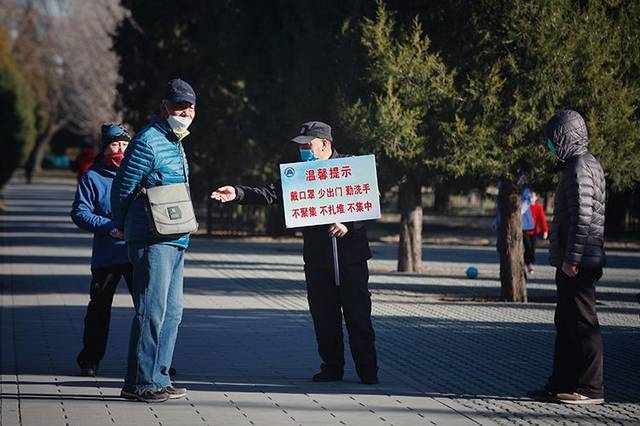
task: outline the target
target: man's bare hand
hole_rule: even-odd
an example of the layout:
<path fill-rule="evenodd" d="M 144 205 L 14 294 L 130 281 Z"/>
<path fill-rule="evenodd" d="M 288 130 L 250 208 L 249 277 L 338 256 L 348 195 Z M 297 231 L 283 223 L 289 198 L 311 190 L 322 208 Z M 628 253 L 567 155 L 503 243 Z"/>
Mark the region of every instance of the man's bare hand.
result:
<path fill-rule="evenodd" d="M 335 223 L 330 226 L 329 231 L 329 236 L 332 237 L 337 237 L 339 238 L 344 236 L 348 231 L 348 229 L 344 224 L 340 223 Z"/>
<path fill-rule="evenodd" d="M 548 239 L 548 232 L 544 232 L 543 235 L 543 239 L 546 240 Z"/>
<path fill-rule="evenodd" d="M 563 273 L 569 277 L 573 277 L 577 275 L 578 273 L 578 267 L 577 265 L 573 265 L 563 261 L 562 268 Z"/>
<path fill-rule="evenodd" d="M 223 203 L 229 202 L 235 200 L 237 195 L 234 186 L 223 186 L 217 189 L 211 193 L 211 198 L 215 200 L 219 201 Z"/>

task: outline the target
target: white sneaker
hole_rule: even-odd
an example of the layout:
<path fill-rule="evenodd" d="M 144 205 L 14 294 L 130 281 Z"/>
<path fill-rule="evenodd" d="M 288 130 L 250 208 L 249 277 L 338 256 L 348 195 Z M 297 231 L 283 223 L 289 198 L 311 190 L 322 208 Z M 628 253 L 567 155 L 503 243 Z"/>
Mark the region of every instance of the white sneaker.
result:
<path fill-rule="evenodd" d="M 581 405 L 594 404 L 604 404 L 604 398 L 591 398 L 575 392 L 572 393 L 561 393 L 557 394 L 557 400 L 562 403 L 569 404 Z"/>

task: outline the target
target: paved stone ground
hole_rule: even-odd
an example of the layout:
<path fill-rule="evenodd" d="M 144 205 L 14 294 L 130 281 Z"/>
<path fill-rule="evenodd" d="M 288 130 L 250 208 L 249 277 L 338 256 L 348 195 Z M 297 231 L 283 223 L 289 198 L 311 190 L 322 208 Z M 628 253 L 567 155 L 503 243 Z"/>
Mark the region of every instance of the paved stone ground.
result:
<path fill-rule="evenodd" d="M 75 356 L 79 348 L 88 294 L 90 235 L 78 231 L 67 216 L 74 188 L 71 180 L 51 179 L 28 186 L 16 179 L 4 191 L 9 210 L 0 214 L 1 368 L 0 425 L 100 425 L 105 424 L 214 425 L 348 425 L 589 424 L 640 424 L 640 306 L 634 300 L 640 289 L 640 252 L 610 252 L 610 264 L 599 288 L 599 311 L 605 342 L 605 381 L 608 403 L 602 406 L 582 407 L 535 403 L 524 397 L 526 389 L 543 384 L 550 369 L 553 339 L 553 285 L 551 268 L 540 266 L 528 286 L 533 303 L 512 304 L 493 301 L 499 295 L 498 270 L 493 247 L 425 246 L 425 275 L 394 274 L 396 246 L 375 244 L 371 281 L 381 372 L 379 386 L 360 386 L 349 359 L 344 383 L 316 384 L 308 380 L 320 365 L 306 303 L 299 241 L 293 243 L 195 239 L 187 256 L 184 317 L 174 360 L 179 385 L 189 388 L 189 398 L 157 404 L 127 402 L 118 397 L 125 366 L 128 331 L 132 314 L 131 302 L 122 285 L 114 303 L 109 346 L 98 377 L 89 379 L 76 376 Z M 480 276 L 471 281 L 462 274 L 470 263 L 478 267 Z"/>

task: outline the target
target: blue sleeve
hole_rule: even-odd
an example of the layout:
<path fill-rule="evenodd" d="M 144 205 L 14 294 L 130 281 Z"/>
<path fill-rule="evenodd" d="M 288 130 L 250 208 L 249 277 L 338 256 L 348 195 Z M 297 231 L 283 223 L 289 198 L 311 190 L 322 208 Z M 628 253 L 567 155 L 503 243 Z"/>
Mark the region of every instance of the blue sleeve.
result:
<path fill-rule="evenodd" d="M 125 152 L 125 156 L 119 168 L 114 180 L 111 190 L 111 202 L 112 216 L 114 224 L 118 229 L 124 229 L 124 224 L 127 210 L 131 202 L 143 180 L 153 168 L 154 160 L 154 155 L 151 147 L 147 142 L 142 139 L 134 139 L 129 145 Z"/>
<path fill-rule="evenodd" d="M 78 184 L 71 212 L 71 217 L 74 223 L 81 229 L 97 234 L 108 234 L 114 227 L 111 219 L 95 214 L 96 197 L 97 191 L 90 178 L 89 174 L 85 174 Z"/>

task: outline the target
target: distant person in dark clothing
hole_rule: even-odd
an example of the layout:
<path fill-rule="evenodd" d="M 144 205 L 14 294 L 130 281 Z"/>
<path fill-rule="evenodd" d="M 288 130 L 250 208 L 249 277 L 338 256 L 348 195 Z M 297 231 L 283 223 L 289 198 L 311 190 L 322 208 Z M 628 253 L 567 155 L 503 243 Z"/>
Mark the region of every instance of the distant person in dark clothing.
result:
<path fill-rule="evenodd" d="M 315 382 L 341 381 L 345 364 L 342 324 L 343 314 L 349 335 L 349 342 L 357 373 L 362 384 L 378 384 L 378 370 L 374 331 L 371 320 L 371 297 L 368 287 L 369 272 L 367 262 L 371 257 L 366 230 L 361 222 L 350 222 L 306 227 L 302 228 L 304 239 L 303 255 L 308 301 L 314 324 L 319 353 L 322 360 L 321 371 L 313 376 Z M 315 121 L 304 123 L 300 134 L 291 140 L 299 150 L 301 161 L 346 157 L 335 150 L 332 146 L 331 127 L 325 123 Z M 233 186 L 223 186 L 212 193 L 211 198 L 224 202 L 237 201 L 243 204 L 274 204 L 282 201 L 282 191 L 280 181 L 263 187 Z M 339 257 L 340 286 L 336 286 L 333 265 L 332 237 L 337 237 Z"/>
<path fill-rule="evenodd" d="M 603 345 L 596 310 L 595 285 L 602 275 L 606 261 L 604 247 L 605 199 L 605 179 L 603 170 L 597 159 L 588 152 L 588 134 L 585 122 L 581 115 L 571 109 L 556 113 L 546 124 L 545 133 L 548 148 L 556 157 L 561 174 L 554 201 L 554 213 L 550 237 L 550 264 L 556 268 L 557 302 L 555 316 L 556 335 L 555 350 L 552 374 L 543 390 L 530 391 L 528 395 L 535 399 L 572 404 L 600 404 L 604 402 L 603 372 Z"/>
<path fill-rule="evenodd" d="M 86 174 L 93 165 L 96 157 L 96 152 L 93 146 L 88 143 L 84 143 L 81 148 L 80 152 L 75 160 L 70 163 L 70 169 L 76 173 L 78 182 L 80 182 L 81 178 Z"/>
<path fill-rule="evenodd" d="M 86 314 L 82 349 L 77 358 L 81 376 L 95 376 L 106 349 L 113 297 L 120 279 L 124 278 L 131 293 L 132 267 L 129 261 L 122 231 L 115 226 L 111 219 L 110 193 L 113 180 L 130 140 L 130 135 L 121 124 L 107 123 L 102 126 L 101 151 L 92 167 L 80 178 L 71 213 L 71 218 L 78 227 L 94 234 L 91 267 L 92 277 L 90 291 L 90 300 Z"/>
<path fill-rule="evenodd" d="M 34 147 L 31 152 L 24 166 L 25 175 L 26 183 L 31 185 L 32 181 L 33 175 L 35 168 L 35 163 L 36 151 Z"/>

